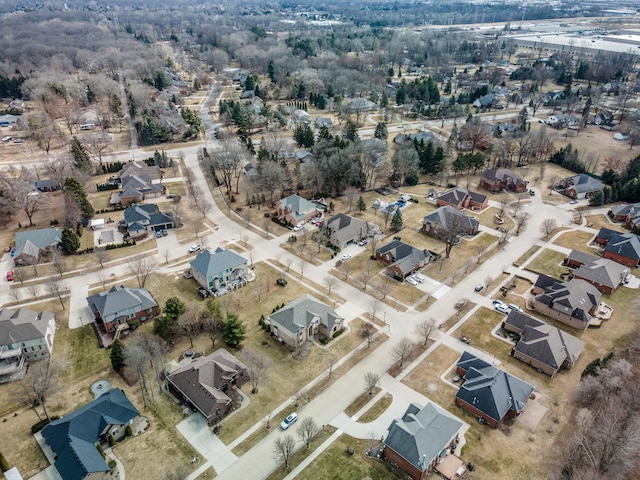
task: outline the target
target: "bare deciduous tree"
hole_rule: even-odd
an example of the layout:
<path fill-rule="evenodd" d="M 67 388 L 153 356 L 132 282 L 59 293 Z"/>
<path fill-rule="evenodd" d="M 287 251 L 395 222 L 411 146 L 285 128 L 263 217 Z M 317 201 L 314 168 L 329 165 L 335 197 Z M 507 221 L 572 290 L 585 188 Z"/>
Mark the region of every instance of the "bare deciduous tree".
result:
<path fill-rule="evenodd" d="M 337 361 L 337 360 L 333 354 L 329 354 L 329 355 L 326 360 L 329 377 L 330 378 L 331 378 L 334 366 Z"/>
<path fill-rule="evenodd" d="M 549 235 L 558 227 L 557 220 L 554 218 L 548 218 L 543 220 L 543 221 L 540 225 L 540 231 L 544 236 L 545 239 L 548 239 Z"/>
<path fill-rule="evenodd" d="M 144 406 L 147 407 L 147 397 L 149 396 L 150 390 L 147 386 L 146 367 L 149 365 L 151 357 L 149 353 L 142 343 L 144 343 L 141 336 L 134 336 L 133 341 L 129 341 L 125 350 L 125 364 L 133 369 L 136 373 L 140 382 L 143 402 Z"/>
<path fill-rule="evenodd" d="M 290 458 L 293 453 L 295 446 L 295 440 L 291 435 L 287 434 L 286 436 L 280 437 L 275 440 L 273 451 L 274 457 L 285 465 L 285 469 L 289 469 L 289 462 Z"/>
<path fill-rule="evenodd" d="M 372 395 L 380 379 L 380 375 L 374 372 L 367 372 L 364 376 L 365 388 L 369 395 Z"/>
<path fill-rule="evenodd" d="M 266 376 L 271 365 L 269 358 L 264 354 L 245 349 L 242 351 L 241 355 L 244 362 L 247 367 L 252 387 L 251 394 L 257 394 L 259 390 L 259 385 Z"/>
<path fill-rule="evenodd" d="M 328 294 L 330 297 L 333 288 L 337 285 L 338 281 L 334 276 L 330 275 L 329 275 L 325 277 L 324 282 L 328 290 Z"/>
<path fill-rule="evenodd" d="M 415 347 L 415 343 L 410 340 L 410 339 L 406 337 L 401 339 L 397 345 L 393 348 L 392 352 L 394 356 L 401 366 L 403 366 L 405 358 L 413 351 Z"/>
<path fill-rule="evenodd" d="M 530 215 L 528 212 L 521 212 L 515 217 L 516 229 L 515 235 L 519 235 L 521 229 L 525 227 L 527 225 Z"/>
<path fill-rule="evenodd" d="M 64 303 L 64 296 L 69 292 L 62 280 L 58 278 L 52 278 L 47 281 L 46 285 L 48 293 L 58 299 L 60 303 L 63 310 L 66 310 Z"/>
<path fill-rule="evenodd" d="M 201 325 L 200 321 L 202 314 L 200 308 L 191 306 L 178 318 L 174 326 L 174 330 L 177 335 L 186 337 L 189 339 L 191 348 L 194 348 L 193 339 L 201 332 Z"/>
<path fill-rule="evenodd" d="M 25 280 L 26 280 L 26 272 L 25 267 L 17 267 L 19 268 L 15 268 L 13 272 L 14 276 L 14 280 L 19 281 L 21 286 L 23 285 Z"/>
<path fill-rule="evenodd" d="M 147 280 L 151 273 L 158 267 L 153 257 L 145 256 L 132 260 L 127 263 L 129 273 L 135 276 L 138 284 L 139 288 L 144 288 Z"/>
<path fill-rule="evenodd" d="M 414 333 L 423 340 L 423 344 L 426 346 L 429 340 L 431 335 L 436 328 L 436 321 L 434 318 L 430 318 L 424 320 L 417 324 L 415 328 Z"/>
<path fill-rule="evenodd" d="M 311 440 L 317 435 L 320 429 L 316 422 L 310 417 L 306 417 L 301 423 L 298 432 L 299 436 L 306 446 L 307 449 L 309 449 Z"/>
<path fill-rule="evenodd" d="M 66 260 L 63 254 L 60 250 L 54 250 L 51 256 L 51 262 L 53 267 L 58 274 L 62 278 L 64 274 L 68 269 Z"/>
<path fill-rule="evenodd" d="M 93 253 L 96 260 L 99 264 L 101 268 L 103 268 L 105 263 L 109 261 L 110 256 L 107 250 L 95 248 Z"/>

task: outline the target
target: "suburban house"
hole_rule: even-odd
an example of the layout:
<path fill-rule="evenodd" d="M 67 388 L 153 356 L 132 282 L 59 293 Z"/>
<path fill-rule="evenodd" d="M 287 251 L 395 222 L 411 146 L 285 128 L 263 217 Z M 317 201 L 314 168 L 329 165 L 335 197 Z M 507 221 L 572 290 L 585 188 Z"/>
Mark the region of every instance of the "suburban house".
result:
<path fill-rule="evenodd" d="M 157 231 L 174 228 L 174 221 L 171 213 L 162 213 L 156 204 L 143 204 L 128 207 L 124 211 L 124 219 L 119 223 L 119 227 L 127 231 L 131 238 L 143 237 L 149 232 Z"/>
<path fill-rule="evenodd" d="M 300 150 L 295 153 L 295 156 L 300 163 L 308 163 L 312 161 L 315 157 L 314 156 L 310 151 L 306 150 Z"/>
<path fill-rule="evenodd" d="M 514 333 L 520 336 L 512 352 L 513 357 L 519 359 L 553 378 L 560 368 L 571 369 L 585 346 L 585 342 L 561 330 L 522 312 L 511 311 L 503 323 L 503 327 L 505 331 Z"/>
<path fill-rule="evenodd" d="M 333 128 L 333 123 L 331 118 L 327 117 L 317 116 L 314 122 L 314 124 L 316 128 L 320 128 L 325 127 L 329 129 Z"/>
<path fill-rule="evenodd" d="M 382 247 L 376 251 L 376 259 L 381 262 L 387 265 L 387 272 L 396 279 L 402 280 L 434 259 L 433 254 L 426 249 L 420 249 L 394 239 L 393 241 Z"/>
<path fill-rule="evenodd" d="M 230 286 L 235 282 L 242 283 L 246 282 L 247 268 L 247 260 L 237 253 L 232 250 L 225 250 L 219 247 L 213 252 L 206 249 L 201 251 L 190 264 L 193 277 L 200 285 L 208 291 L 215 291 L 221 288 Z"/>
<path fill-rule="evenodd" d="M 316 334 L 327 338 L 331 338 L 344 327 L 344 319 L 338 316 L 335 310 L 306 293 L 305 295 L 293 301 L 270 315 L 266 320 L 271 332 L 277 339 L 291 348 L 296 350 L 304 341 L 310 341 Z"/>
<path fill-rule="evenodd" d="M 340 213 L 329 218 L 323 226 L 324 232 L 330 243 L 340 248 L 344 248 L 347 244 L 356 242 L 360 240 L 381 233 L 377 225 Z"/>
<path fill-rule="evenodd" d="M 522 412 L 529 398 L 534 391 L 534 387 L 520 379 L 484 361 L 465 351 L 456 365 L 456 372 L 463 378 L 463 383 L 457 393 L 455 403 L 465 410 L 478 418 L 482 422 L 496 428 L 507 418 L 514 418 Z"/>
<path fill-rule="evenodd" d="M 542 290 L 534 299 L 534 310 L 553 319 L 577 329 L 584 330 L 588 327 L 591 320 L 595 317 L 600 301 L 601 294 L 595 287 L 586 281 L 574 278 L 568 282 L 562 282 L 555 279 L 543 288 L 536 283 L 533 289 L 534 294 Z"/>
<path fill-rule="evenodd" d="M 482 173 L 480 180 L 480 186 L 488 190 L 493 193 L 497 193 L 506 190 L 515 193 L 522 193 L 527 191 L 527 183 L 519 176 L 510 170 L 508 169 L 498 169 L 494 170 L 487 170 Z"/>
<path fill-rule="evenodd" d="M 139 161 L 134 161 L 128 163 L 124 165 L 118 173 L 119 178 L 122 179 L 128 176 L 136 175 L 136 176 L 149 178 L 151 181 L 156 180 L 162 180 L 162 174 L 159 166 L 148 166 L 145 162 Z"/>
<path fill-rule="evenodd" d="M 628 267 L 637 267 L 640 263 L 640 237 L 632 233 L 623 233 L 605 228 L 601 228 L 594 240 L 595 243 L 603 247 L 602 256 Z"/>
<path fill-rule="evenodd" d="M 411 403 L 401 418 L 394 419 L 389 427 L 382 454 L 385 459 L 413 480 L 425 480 L 435 468 L 436 471 L 445 458 L 453 452 L 457 446 L 463 423 L 437 408 L 431 402 L 425 406 L 415 403 Z M 463 472 L 467 472 L 466 465 L 460 461 L 465 467 Z M 462 475 L 458 478 L 467 478 Z"/>
<path fill-rule="evenodd" d="M 548 125 L 558 129 L 563 128 L 576 126 L 578 122 L 578 118 L 576 116 L 569 114 L 558 114 L 549 116 L 545 122 Z"/>
<path fill-rule="evenodd" d="M 280 222 L 289 224 L 294 226 L 308 221 L 319 214 L 316 204 L 298 195 L 294 194 L 280 200 L 276 204 L 276 216 Z"/>
<path fill-rule="evenodd" d="M 440 237 L 445 236 L 446 232 L 455 230 L 461 235 L 473 235 L 478 232 L 479 222 L 475 219 L 468 216 L 454 207 L 448 205 L 439 208 L 424 217 L 421 231 L 435 237 Z"/>
<path fill-rule="evenodd" d="M 129 206 L 135 203 L 139 203 L 147 199 L 160 197 L 164 194 L 165 190 L 161 184 L 152 183 L 150 177 L 135 175 L 128 175 L 121 178 L 121 183 L 122 191 L 112 193 L 110 200 L 110 205 L 116 205 Z"/>
<path fill-rule="evenodd" d="M 3 383 L 24 378 L 29 361 L 50 357 L 56 330 L 56 324 L 53 312 L 47 311 L 37 312 L 24 308 L 13 309 L 3 308 L 0 311 L 0 383 Z"/>
<path fill-rule="evenodd" d="M 401 144 L 408 141 L 421 143 L 433 143 L 435 147 L 440 143 L 433 132 L 429 131 L 407 134 L 400 133 L 395 136 L 393 141 L 397 144 Z"/>
<path fill-rule="evenodd" d="M 596 287 L 600 292 L 610 294 L 614 292 L 617 287 L 625 282 L 629 272 L 628 268 L 612 260 L 587 254 L 577 250 L 572 250 L 565 261 L 566 266 L 573 269 L 573 278 L 577 278 L 586 281 Z"/>
<path fill-rule="evenodd" d="M 312 119 L 310 114 L 305 111 L 300 109 L 295 109 L 297 110 L 294 110 L 291 117 L 294 123 L 298 124 L 309 125 L 311 124 Z"/>
<path fill-rule="evenodd" d="M 108 447 L 110 436 L 116 441 L 125 437 L 127 428 L 133 424 L 139 413 L 121 389 L 114 388 L 73 412 L 46 425 L 41 432 L 43 438 L 55 454 L 56 458 L 54 465 L 62 480 L 106 480 L 111 479 L 110 468 L 100 452 L 98 446 Z"/>
<path fill-rule="evenodd" d="M 348 102 L 344 106 L 347 111 L 355 113 L 360 112 L 373 111 L 377 109 L 377 104 L 365 98 L 361 97 L 357 97 Z"/>
<path fill-rule="evenodd" d="M 489 108 L 501 109 L 505 107 L 498 99 L 494 93 L 490 93 L 488 94 L 476 99 L 472 104 L 475 108 L 482 108 L 484 109 Z"/>
<path fill-rule="evenodd" d="M 207 356 L 199 357 L 171 374 L 167 378 L 169 390 L 176 398 L 199 411 L 207 420 L 210 427 L 226 416 L 232 408 L 233 400 L 230 396 L 234 387 L 241 388 L 249 379 L 248 370 L 246 366 L 225 349 L 219 349 Z"/>
<path fill-rule="evenodd" d="M 100 336 L 103 347 L 107 347 L 118 338 L 122 332 L 129 329 L 132 324 L 143 323 L 153 319 L 160 315 L 160 308 L 149 292 L 143 288 L 132 288 L 124 286 L 114 286 L 110 289 L 90 296 L 86 299 L 94 316 L 96 329 Z"/>
<path fill-rule="evenodd" d="M 625 226 L 632 229 L 640 226 L 640 203 L 636 203 L 634 204 L 626 204 L 613 207 L 608 212 L 609 217 L 618 222 L 624 222 Z"/>
<path fill-rule="evenodd" d="M 42 255 L 53 252 L 58 249 L 62 235 L 62 228 L 47 228 L 27 231 L 18 231 L 15 235 L 15 250 L 13 258 L 14 264 L 17 266 L 31 265 L 37 263 Z"/>
<path fill-rule="evenodd" d="M 558 184 L 556 189 L 561 193 L 571 198 L 578 199 L 583 199 L 591 197 L 595 193 L 602 190 L 605 185 L 598 180 L 588 175 L 583 173 L 562 179 Z"/>
<path fill-rule="evenodd" d="M 445 191 L 436 197 L 436 205 L 440 207 L 443 206 L 451 206 L 459 210 L 466 209 L 485 209 L 488 205 L 488 198 L 484 195 L 475 192 L 471 192 L 461 187 L 455 187 Z"/>

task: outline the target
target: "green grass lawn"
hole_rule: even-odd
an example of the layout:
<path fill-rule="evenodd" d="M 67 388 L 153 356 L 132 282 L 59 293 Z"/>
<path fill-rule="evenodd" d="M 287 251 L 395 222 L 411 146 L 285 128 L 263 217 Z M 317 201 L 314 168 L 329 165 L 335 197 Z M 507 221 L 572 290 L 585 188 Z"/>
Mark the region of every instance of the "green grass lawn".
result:
<path fill-rule="evenodd" d="M 544 274 L 560 279 L 560 275 L 568 270 L 561 264 L 566 257 L 565 254 L 554 250 L 546 249 L 541 253 L 527 265 L 526 269 L 539 274 Z"/>
<path fill-rule="evenodd" d="M 356 439 L 347 435 L 342 435 L 304 470 L 296 478 L 300 480 L 352 480 L 368 478 L 372 480 L 392 480 L 401 478 L 389 465 L 378 459 L 366 457 L 364 453 L 368 446 L 366 440 Z M 351 455 L 346 453 L 347 447 L 352 447 L 355 453 Z"/>

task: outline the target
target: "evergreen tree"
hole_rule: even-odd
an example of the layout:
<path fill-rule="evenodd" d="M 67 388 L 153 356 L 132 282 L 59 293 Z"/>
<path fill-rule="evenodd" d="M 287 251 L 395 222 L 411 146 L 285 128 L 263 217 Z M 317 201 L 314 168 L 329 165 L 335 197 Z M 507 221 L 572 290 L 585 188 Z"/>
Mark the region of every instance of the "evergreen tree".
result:
<path fill-rule="evenodd" d="M 171 319 L 176 320 L 186 311 L 186 304 L 177 297 L 171 297 L 166 300 L 164 309 L 163 310 L 163 314 Z"/>
<path fill-rule="evenodd" d="M 394 214 L 391 221 L 391 227 L 394 232 L 396 232 L 400 231 L 403 227 L 403 220 L 401 210 L 398 208 Z"/>
<path fill-rule="evenodd" d="M 64 193 L 70 195 L 73 197 L 85 218 L 89 218 L 93 216 L 95 212 L 93 207 L 87 198 L 87 194 L 82 184 L 74 177 L 67 177 L 64 182 Z"/>
<path fill-rule="evenodd" d="M 89 154 L 84 146 L 76 136 L 73 136 L 70 147 L 70 152 L 73 161 L 76 168 L 85 172 L 91 173 L 93 169 L 90 158 Z"/>
<path fill-rule="evenodd" d="M 602 190 L 595 192 L 589 199 L 589 205 L 594 206 L 600 206 L 604 204 L 605 198 L 604 192 Z"/>
<path fill-rule="evenodd" d="M 353 122 L 349 121 L 345 126 L 344 133 L 344 137 L 348 140 L 355 143 L 359 140 L 358 130 L 356 125 Z"/>
<path fill-rule="evenodd" d="M 272 83 L 276 83 L 275 74 L 276 73 L 274 61 L 272 60 L 271 59 L 267 67 L 268 75 Z"/>
<path fill-rule="evenodd" d="M 309 125 L 297 125 L 294 131 L 294 138 L 296 142 L 299 147 L 308 148 L 312 147 L 315 142 L 313 132 Z"/>
<path fill-rule="evenodd" d="M 227 312 L 226 319 L 222 325 L 222 332 L 223 338 L 226 344 L 231 347 L 237 348 L 245 337 L 246 330 L 245 326 L 236 314 Z"/>
<path fill-rule="evenodd" d="M 116 339 L 111 346 L 110 358 L 112 367 L 115 371 L 119 371 L 125 366 L 125 362 L 124 353 L 125 347 L 123 343 L 118 339 Z"/>
<path fill-rule="evenodd" d="M 366 204 L 362 195 L 360 195 L 358 201 L 358 208 L 360 212 L 362 212 L 366 211 Z"/>
<path fill-rule="evenodd" d="M 0 469 L 2 472 L 6 472 L 7 471 L 11 468 L 10 465 L 2 453 L 0 453 Z"/>
<path fill-rule="evenodd" d="M 80 246 L 80 240 L 77 234 L 71 229 L 65 228 L 62 232 L 61 236 L 61 240 L 60 244 L 64 252 L 68 255 L 74 254 L 78 250 Z"/>
<path fill-rule="evenodd" d="M 377 125 L 375 130 L 374 137 L 382 140 L 386 140 L 388 136 L 388 132 L 387 127 L 385 122 L 379 122 Z"/>

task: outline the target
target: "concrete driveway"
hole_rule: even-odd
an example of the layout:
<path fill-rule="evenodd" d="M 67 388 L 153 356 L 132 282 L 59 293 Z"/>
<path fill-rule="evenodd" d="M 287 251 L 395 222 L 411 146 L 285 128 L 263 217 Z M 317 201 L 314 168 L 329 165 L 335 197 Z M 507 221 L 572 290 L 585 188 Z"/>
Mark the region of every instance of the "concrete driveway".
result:
<path fill-rule="evenodd" d="M 221 472 L 229 468 L 229 466 L 236 462 L 238 458 L 216 435 L 211 432 L 204 417 L 200 414 L 196 412 L 191 415 L 176 426 L 178 430 L 191 444 L 201 455 L 204 459 L 210 463 L 217 472 Z"/>

